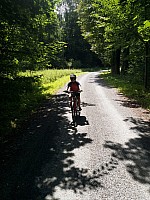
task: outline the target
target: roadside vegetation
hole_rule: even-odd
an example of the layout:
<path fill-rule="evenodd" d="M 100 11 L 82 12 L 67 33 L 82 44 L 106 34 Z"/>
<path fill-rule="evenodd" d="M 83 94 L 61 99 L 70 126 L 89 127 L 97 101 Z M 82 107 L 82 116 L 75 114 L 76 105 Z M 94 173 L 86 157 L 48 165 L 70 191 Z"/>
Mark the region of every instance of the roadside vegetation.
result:
<path fill-rule="evenodd" d="M 134 78 L 133 77 L 133 76 L 128 75 L 124 76 L 118 75 L 113 75 L 109 72 L 106 72 L 100 75 L 109 85 L 110 85 L 116 88 L 127 97 L 135 102 L 144 108 L 149 109 L 150 109 L 150 91 L 146 90 L 145 89 L 141 83 Z"/>
<path fill-rule="evenodd" d="M 7 77 L 0 80 L 4 84 L 0 84 L 1 97 L 0 106 L 1 113 L 0 118 L 1 123 L 0 124 L 0 130 L 1 136 L 0 134 L 1 139 L 7 135 L 14 134 L 20 127 L 22 123 L 32 115 L 35 111 L 37 107 L 41 102 L 55 94 L 57 90 L 66 84 L 69 80 L 69 74 L 74 73 L 78 74 L 85 73 L 80 70 L 57 70 L 51 69 L 53 70 L 44 70 L 31 72 L 29 71 L 25 72 L 21 72 L 17 77 L 13 78 L 13 77 L 9 78 Z"/>

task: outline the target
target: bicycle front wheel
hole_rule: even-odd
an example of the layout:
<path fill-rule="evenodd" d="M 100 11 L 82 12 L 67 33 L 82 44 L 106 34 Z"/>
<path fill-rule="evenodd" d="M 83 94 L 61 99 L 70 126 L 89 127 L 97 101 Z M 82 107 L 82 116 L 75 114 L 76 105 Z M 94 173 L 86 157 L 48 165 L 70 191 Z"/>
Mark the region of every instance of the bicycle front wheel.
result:
<path fill-rule="evenodd" d="M 77 102 L 75 101 L 73 102 L 72 111 L 72 119 L 74 123 L 76 121 L 77 111 Z"/>

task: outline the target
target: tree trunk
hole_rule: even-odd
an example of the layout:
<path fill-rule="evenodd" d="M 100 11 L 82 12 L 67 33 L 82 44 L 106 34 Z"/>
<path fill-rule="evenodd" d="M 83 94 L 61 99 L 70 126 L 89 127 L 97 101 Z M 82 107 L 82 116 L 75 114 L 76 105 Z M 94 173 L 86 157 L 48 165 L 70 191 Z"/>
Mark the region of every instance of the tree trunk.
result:
<path fill-rule="evenodd" d="M 116 75 L 119 74 L 120 74 L 120 55 L 121 49 L 120 48 L 112 52 L 111 66 L 112 70 L 112 74 Z"/>
<path fill-rule="evenodd" d="M 114 74 L 115 68 L 114 70 L 115 62 L 115 58 L 114 60 L 115 56 L 115 51 L 112 51 L 111 60 L 111 73 Z"/>
<path fill-rule="evenodd" d="M 145 89 L 150 89 L 150 43 L 148 42 L 146 42 L 145 47 L 145 70 L 144 83 Z"/>
<path fill-rule="evenodd" d="M 145 44 L 145 68 L 144 83 L 145 89 L 148 89 L 149 91 L 150 87 L 150 41 L 147 41 Z M 148 0 L 145 0 L 145 20 L 149 19 L 149 5 Z"/>
<path fill-rule="evenodd" d="M 124 49 L 123 52 L 123 61 L 121 70 L 121 74 L 126 74 L 129 68 L 129 62 L 128 58 L 129 54 L 129 47 L 128 47 Z"/>

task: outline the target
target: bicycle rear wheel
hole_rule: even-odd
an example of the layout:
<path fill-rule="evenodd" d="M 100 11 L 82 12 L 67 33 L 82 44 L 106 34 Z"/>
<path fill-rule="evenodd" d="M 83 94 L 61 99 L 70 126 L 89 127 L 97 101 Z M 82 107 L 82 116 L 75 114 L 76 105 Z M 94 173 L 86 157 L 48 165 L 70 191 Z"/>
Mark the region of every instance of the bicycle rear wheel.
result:
<path fill-rule="evenodd" d="M 77 111 L 77 104 L 76 99 L 74 99 L 72 107 L 72 120 L 75 124 L 76 121 Z"/>

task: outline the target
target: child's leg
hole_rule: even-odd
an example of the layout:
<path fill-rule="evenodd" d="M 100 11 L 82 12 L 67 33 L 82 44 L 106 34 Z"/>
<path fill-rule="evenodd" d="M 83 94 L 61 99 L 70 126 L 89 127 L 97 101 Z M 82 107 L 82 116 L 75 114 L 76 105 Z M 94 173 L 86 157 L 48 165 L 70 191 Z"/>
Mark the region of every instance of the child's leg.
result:
<path fill-rule="evenodd" d="M 78 101 L 78 105 L 80 108 L 80 96 L 77 97 Z"/>

